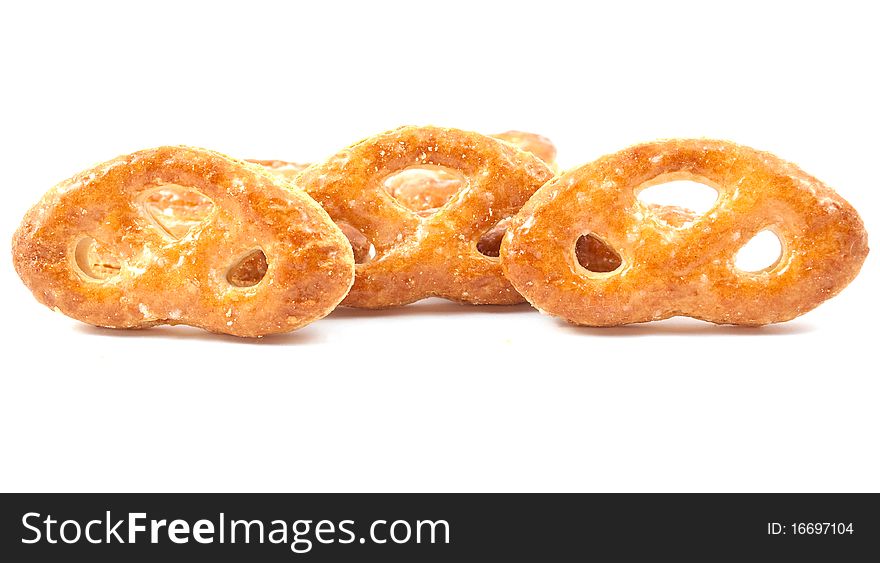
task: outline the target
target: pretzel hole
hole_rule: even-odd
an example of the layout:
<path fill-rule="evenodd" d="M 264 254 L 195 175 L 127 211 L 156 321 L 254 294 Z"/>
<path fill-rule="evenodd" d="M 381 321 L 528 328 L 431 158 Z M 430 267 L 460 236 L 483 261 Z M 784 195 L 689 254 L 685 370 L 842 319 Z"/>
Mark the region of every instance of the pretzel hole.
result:
<path fill-rule="evenodd" d="M 371 261 L 376 255 L 376 250 L 374 246 L 370 241 L 360 230 L 345 222 L 338 222 L 337 225 L 349 241 L 353 251 L 355 264 L 362 264 Z"/>
<path fill-rule="evenodd" d="M 118 274 L 121 270 L 121 263 L 117 256 L 107 247 L 91 237 L 84 237 L 76 244 L 74 252 L 74 260 L 77 267 L 86 277 L 96 281 L 104 281 Z"/>
<path fill-rule="evenodd" d="M 431 215 L 448 202 L 467 182 L 464 176 L 459 172 L 450 168 L 432 165 L 425 165 L 406 168 L 390 175 L 383 180 L 383 185 L 387 192 L 403 206 L 423 216 Z"/>
<path fill-rule="evenodd" d="M 734 264 L 738 270 L 751 273 L 766 271 L 771 269 L 777 265 L 782 255 L 782 244 L 777 234 L 770 230 L 763 230 L 758 233 L 744 245 L 740 248 L 735 257 Z"/>
<path fill-rule="evenodd" d="M 488 257 L 498 258 L 500 254 L 500 246 L 509 225 L 513 217 L 506 217 L 498 222 L 481 236 L 476 245 L 478 252 Z"/>
<path fill-rule="evenodd" d="M 263 251 L 258 249 L 247 254 L 231 267 L 227 273 L 227 281 L 232 285 L 238 287 L 251 287 L 256 285 L 262 280 L 266 273 L 268 268 L 268 264 L 266 256 Z"/>
<path fill-rule="evenodd" d="M 600 273 L 612 272 L 618 269 L 622 264 L 622 260 L 618 253 L 613 249 L 603 240 L 591 233 L 579 237 L 576 242 L 575 249 L 575 253 L 578 263 L 585 269 L 591 272 Z"/>
<path fill-rule="evenodd" d="M 649 211 L 659 220 L 673 227 L 683 227 L 692 222 L 701 215 L 709 211 L 715 204 L 718 198 L 718 191 L 713 187 L 693 176 L 673 173 L 660 176 L 643 184 L 638 193 L 638 199 L 647 206 Z"/>
<path fill-rule="evenodd" d="M 165 184 L 160 187 L 146 192 L 141 201 L 145 212 L 167 237 L 176 240 L 182 239 L 194 228 L 205 221 L 213 209 L 213 202 L 208 198 L 196 190 L 173 184 Z"/>

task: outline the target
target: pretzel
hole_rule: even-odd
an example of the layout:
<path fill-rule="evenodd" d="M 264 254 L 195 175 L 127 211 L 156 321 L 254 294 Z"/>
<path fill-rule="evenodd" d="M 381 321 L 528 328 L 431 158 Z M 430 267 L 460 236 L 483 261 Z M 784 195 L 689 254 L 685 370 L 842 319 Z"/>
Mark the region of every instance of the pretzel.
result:
<path fill-rule="evenodd" d="M 424 216 L 432 215 L 449 200 L 461 187 L 460 178 L 455 174 L 449 172 L 440 167 L 421 167 L 408 169 L 387 178 L 384 184 L 389 193 L 402 205 Z M 555 170 L 556 148 L 550 140 L 538 134 L 513 130 L 493 135 L 492 137 L 508 142 L 527 152 L 537 156 Z M 278 160 L 249 160 L 247 161 L 265 166 L 273 172 L 287 179 L 292 179 L 310 165 Z M 356 245 L 363 240 L 351 229 L 342 228 L 347 235 L 352 234 L 356 240 L 352 243 Z M 355 246 L 356 259 L 359 247 Z"/>
<path fill-rule="evenodd" d="M 423 167 L 406 170 L 387 178 L 384 184 L 389 193 L 402 205 L 424 216 L 432 215 L 453 196 L 461 187 L 460 179 L 456 175 L 439 168 Z M 509 143 L 538 157 L 555 170 L 556 148 L 548 138 L 536 134 L 518 131 L 509 131 L 491 136 Z M 493 256 L 497 256 L 497 247 Z"/>
<path fill-rule="evenodd" d="M 504 271 L 518 291 L 538 309 L 581 325 L 606 326 L 657 320 L 681 314 L 719 324 L 760 325 L 788 320 L 807 312 L 842 290 L 857 274 L 867 254 L 867 236 L 858 214 L 847 202 L 815 178 L 771 154 L 727 142 L 707 140 L 669 140 L 634 146 L 558 176 L 541 188 L 515 218 L 500 248 Z M 714 188 L 720 193 L 714 207 L 700 217 L 684 209 L 648 207 L 637 198 L 640 189 L 677 178 L 698 181 Z M 770 266 L 754 273 L 737 269 L 734 262 L 738 250 L 763 229 L 772 231 L 782 242 L 781 256 Z M 587 237 L 597 241 L 615 256 L 616 264 L 586 268 L 575 253 L 576 241 Z"/>
<path fill-rule="evenodd" d="M 398 203 L 424 217 L 430 216 L 438 211 L 462 186 L 461 179 L 457 175 L 447 171 L 443 168 L 426 166 L 406 169 L 387 177 L 383 183 L 384 187 Z M 497 139 L 503 140 L 539 157 L 555 170 L 556 148 L 549 139 L 537 134 L 512 130 L 491 136 Z M 370 259 L 372 250 L 369 240 L 357 229 L 345 222 L 339 222 L 338 225 L 349 240 L 352 247 L 356 263 L 362 263 Z M 310 165 L 278 160 L 247 160 L 262 165 L 286 179 L 292 179 Z M 497 257 L 501 238 L 507 223 L 497 225 L 481 239 L 478 250 L 489 257 Z"/>
<path fill-rule="evenodd" d="M 251 337 L 293 330 L 326 315 L 342 300 L 353 280 L 353 256 L 348 242 L 316 202 L 260 168 L 210 151 L 183 147 L 163 147 L 119 157 L 59 184 L 27 213 L 13 240 L 13 259 L 18 274 L 40 302 L 67 315 L 90 324 L 115 328 L 140 328 L 163 324 L 187 324 L 220 333 Z"/>
<path fill-rule="evenodd" d="M 306 169 L 295 182 L 319 202 L 341 227 L 356 231 L 370 252 L 360 252 L 354 286 L 343 304 L 357 307 L 380 308 L 406 304 L 431 295 L 463 302 L 483 304 L 517 303 L 523 300 L 503 276 L 495 248 L 483 236 L 492 236 L 497 224 L 514 214 L 537 188 L 552 177 L 552 172 L 540 159 L 511 145 L 476 133 L 432 127 L 404 127 L 369 138 L 342 151 L 325 162 Z M 409 209 L 394 199 L 385 186 L 385 180 L 404 169 L 442 166 L 445 172 L 457 176 L 460 187 L 455 195 L 436 212 L 426 216 Z"/>

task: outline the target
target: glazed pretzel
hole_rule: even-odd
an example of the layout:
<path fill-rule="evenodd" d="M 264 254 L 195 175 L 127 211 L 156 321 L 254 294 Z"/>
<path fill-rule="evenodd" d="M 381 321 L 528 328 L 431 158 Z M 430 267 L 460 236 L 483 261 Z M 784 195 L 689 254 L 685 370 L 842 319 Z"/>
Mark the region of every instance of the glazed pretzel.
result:
<path fill-rule="evenodd" d="M 59 184 L 28 212 L 13 239 L 13 257 L 17 272 L 39 301 L 72 317 L 91 324 L 117 328 L 139 328 L 162 324 L 185 324 L 239 336 L 256 336 L 293 330 L 328 314 L 345 295 L 353 280 L 353 259 L 348 243 L 323 210 L 306 195 L 289 189 L 285 184 L 261 168 L 208 151 L 182 147 L 162 147 L 117 158 Z"/>
<path fill-rule="evenodd" d="M 681 314 L 721 324 L 760 325 L 788 320 L 808 311 L 842 290 L 857 274 L 867 254 L 867 238 L 861 219 L 851 206 L 829 188 L 793 165 L 767 153 L 723 141 L 697 140 L 672 140 L 638 145 L 563 174 L 542 187 L 515 218 L 500 249 L 505 272 L 516 288 L 537 308 L 577 324 L 603 326 L 657 320 Z M 637 198 L 642 188 L 676 179 L 695 180 L 714 187 L 720 194 L 713 208 L 701 216 L 679 209 L 649 208 Z M 782 254 L 775 264 L 758 272 L 744 272 L 733 265 L 737 251 L 762 229 L 774 232 L 782 243 Z M 581 267 L 574 249 L 583 235 L 595 237 L 616 251 L 617 265 L 611 269 Z"/>
<path fill-rule="evenodd" d="M 449 200 L 461 187 L 461 180 L 457 175 L 440 168 L 410 168 L 387 178 L 384 184 L 389 193 L 402 205 L 424 216 L 432 215 Z M 538 157 L 555 171 L 556 148 L 549 139 L 536 134 L 518 131 L 509 131 L 490 136 L 510 143 L 517 147 Z"/>
<path fill-rule="evenodd" d="M 427 217 L 437 212 L 462 186 L 461 178 L 456 174 L 447 171 L 440 167 L 415 167 L 406 169 L 387 177 L 383 183 L 384 187 L 398 203 L 422 216 Z M 513 130 L 493 135 L 492 137 L 508 142 L 539 157 L 555 170 L 556 149 L 552 142 L 545 137 L 532 133 Z M 359 231 L 345 222 L 340 222 L 339 226 L 351 243 L 356 263 L 362 263 L 370 259 L 371 245 L 368 239 Z M 250 162 L 262 165 L 286 179 L 291 180 L 310 165 L 278 160 L 247 160 Z M 477 249 L 484 254 L 491 257 L 497 257 L 501 238 L 508 223 L 502 221 L 482 238 Z"/>
<path fill-rule="evenodd" d="M 384 184 L 389 193 L 402 205 L 424 216 L 432 215 L 449 200 L 461 187 L 460 177 L 441 168 L 410 168 L 387 178 Z M 538 134 L 513 130 L 491 136 L 512 144 L 525 151 L 534 154 L 555 170 L 556 148 L 550 140 Z M 250 162 L 262 165 L 286 179 L 290 180 L 310 165 L 278 160 L 247 160 Z M 357 260 L 358 254 L 358 244 L 365 240 L 352 229 L 348 229 L 345 234 L 354 237 L 355 255 Z"/>
<path fill-rule="evenodd" d="M 342 151 L 324 163 L 308 168 L 295 181 L 319 202 L 342 228 L 356 232 L 371 252 L 354 251 L 360 257 L 354 286 L 343 304 L 358 307 L 387 307 L 409 303 L 428 296 L 437 296 L 470 303 L 497 304 L 522 302 L 521 298 L 503 276 L 497 259 L 493 258 L 484 238 L 501 221 L 515 213 L 536 189 L 553 175 L 541 160 L 508 144 L 476 133 L 432 127 L 404 127 L 365 140 Z M 390 195 L 384 184 L 386 178 L 409 167 L 442 166 L 446 172 L 459 176 L 460 189 L 442 208 L 427 217 L 402 205 Z"/>

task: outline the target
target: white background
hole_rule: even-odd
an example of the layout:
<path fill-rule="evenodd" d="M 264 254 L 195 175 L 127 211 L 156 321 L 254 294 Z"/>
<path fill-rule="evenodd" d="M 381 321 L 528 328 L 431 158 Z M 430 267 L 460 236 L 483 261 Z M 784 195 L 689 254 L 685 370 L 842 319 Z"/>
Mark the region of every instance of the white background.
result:
<path fill-rule="evenodd" d="M 532 491 L 877 491 L 880 472 L 877 348 L 878 254 L 875 250 L 854 283 L 836 298 L 798 320 L 760 330 L 725 328 L 686 319 L 609 330 L 577 329 L 524 307 L 470 308 L 434 300 L 390 312 L 342 310 L 291 335 L 250 342 L 181 327 L 122 333 L 91 328 L 39 306 L 15 275 L 8 254 L 0 268 L 3 302 L 0 414 L 0 486 L 3 490 L 148 491 Z M 57 181 L 122 153 L 163 144 L 201 145 L 242 157 L 315 161 L 364 136 L 403 124 L 435 124 L 491 132 L 514 128 L 541 132 L 556 141 L 562 167 L 574 166 L 640 141 L 681 135 L 725 138 L 780 154 L 834 187 L 860 211 L 871 234 L 878 232 L 878 33 L 867 3 L 688 3 L 544 2 L 314 3 L 307 5 L 253 2 L 7 3 L 0 14 L 0 137 L 4 177 L 1 234 L 8 241 L 26 209 Z"/>

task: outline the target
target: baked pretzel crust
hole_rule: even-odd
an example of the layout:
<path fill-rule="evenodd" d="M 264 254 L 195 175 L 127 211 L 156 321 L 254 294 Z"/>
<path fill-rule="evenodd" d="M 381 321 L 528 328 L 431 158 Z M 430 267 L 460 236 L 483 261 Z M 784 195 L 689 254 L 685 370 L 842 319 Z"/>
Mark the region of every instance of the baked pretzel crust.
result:
<path fill-rule="evenodd" d="M 385 186 L 391 195 L 404 206 L 424 216 L 433 214 L 461 188 L 461 179 L 458 175 L 448 172 L 441 168 L 418 167 L 405 170 L 403 174 L 399 174 L 388 177 L 385 182 Z M 545 162 L 552 170 L 556 170 L 556 148 L 548 138 L 534 133 L 512 130 L 490 136 L 512 144 L 520 149 L 533 154 Z M 299 173 L 310 165 L 280 160 L 262 160 L 250 159 L 247 161 L 264 166 L 274 173 L 288 180 L 293 180 Z M 357 261 L 358 257 L 358 241 L 364 237 L 356 235 L 352 243 Z M 350 231 L 342 224 L 343 230 L 347 236 Z"/>
<path fill-rule="evenodd" d="M 558 176 L 543 186 L 515 217 L 500 248 L 504 271 L 513 284 L 536 308 L 580 325 L 611 326 L 684 315 L 720 324 L 759 325 L 789 320 L 810 310 L 841 291 L 858 273 L 868 252 L 866 229 L 856 211 L 831 189 L 796 166 L 769 153 L 723 141 L 684 139 L 653 142 L 634 146 Z M 712 209 L 694 218 L 687 210 L 656 212 L 637 198 L 641 188 L 674 179 L 691 179 L 712 186 L 720 193 Z M 734 263 L 736 252 L 761 230 L 772 230 L 782 242 L 782 256 L 771 266 L 755 273 L 738 270 Z M 600 238 L 619 254 L 621 265 L 611 272 L 590 272 L 579 264 L 575 251 L 576 240 L 588 233 Z"/>
<path fill-rule="evenodd" d="M 302 172 L 295 182 L 320 203 L 338 224 L 346 224 L 362 234 L 375 250 L 375 257 L 356 266 L 355 284 L 343 304 L 356 307 L 378 308 L 402 305 L 430 296 L 477 304 L 506 304 L 522 302 L 522 298 L 504 277 L 498 259 L 481 253 L 477 247 L 482 236 L 500 221 L 514 214 L 542 184 L 552 177 L 552 172 L 540 159 L 509 144 L 480 134 L 454 129 L 408 126 L 369 138 Z M 460 176 L 462 186 L 453 197 L 435 212 L 425 216 L 404 206 L 389 193 L 383 183 L 388 177 L 404 169 L 437 165 Z"/>
<path fill-rule="evenodd" d="M 293 330 L 328 314 L 344 297 L 353 280 L 353 252 L 344 236 L 317 203 L 260 167 L 210 151 L 185 147 L 161 147 L 116 158 L 57 185 L 26 215 L 12 242 L 15 270 L 40 302 L 69 316 L 94 325 L 117 328 L 140 328 L 163 324 L 188 324 L 214 332 L 253 337 Z"/>

